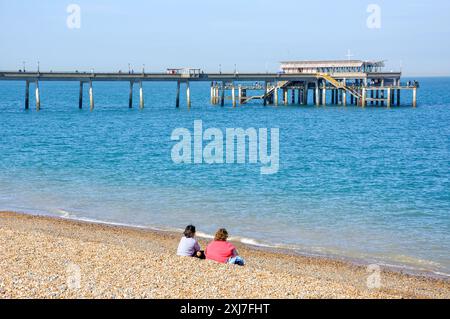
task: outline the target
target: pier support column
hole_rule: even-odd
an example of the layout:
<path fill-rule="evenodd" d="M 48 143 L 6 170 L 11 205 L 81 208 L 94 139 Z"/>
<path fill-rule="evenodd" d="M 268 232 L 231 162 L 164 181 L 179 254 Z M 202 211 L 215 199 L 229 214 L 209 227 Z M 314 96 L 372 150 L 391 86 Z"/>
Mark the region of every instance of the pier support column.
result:
<path fill-rule="evenodd" d="M 390 108 L 391 106 L 392 97 L 392 93 L 391 88 L 388 88 L 387 91 L 387 107 Z"/>
<path fill-rule="evenodd" d="M 268 89 L 267 80 L 264 85 L 264 90 L 263 105 L 266 106 L 267 104 L 267 99 Z"/>
<path fill-rule="evenodd" d="M 210 91 L 210 104 L 212 104 L 213 106 L 214 102 L 214 82 L 211 82 Z"/>
<path fill-rule="evenodd" d="M 144 95 L 142 81 L 139 81 L 139 87 L 140 103 L 139 105 L 141 110 L 142 109 L 144 108 Z"/>
<path fill-rule="evenodd" d="M 215 82 L 212 82 L 211 85 L 211 104 L 214 105 L 216 104 L 216 87 Z"/>
<path fill-rule="evenodd" d="M 326 106 L 326 93 L 327 95 L 326 83 L 323 83 L 322 94 L 322 105 Z"/>
<path fill-rule="evenodd" d="M 80 81 L 79 86 L 79 109 L 82 109 L 83 103 L 83 83 L 84 82 Z"/>
<path fill-rule="evenodd" d="M 235 90 L 235 86 L 233 82 L 232 87 L 231 93 L 232 95 L 232 104 L 233 108 L 236 107 L 236 103 Z"/>
<path fill-rule="evenodd" d="M 385 89 L 381 90 L 381 97 L 382 101 L 381 102 L 381 106 L 384 106 L 385 104 L 385 100 L 384 102 L 385 96 L 385 90 L 383 90 Z"/>
<path fill-rule="evenodd" d="M 26 81 L 25 96 L 25 110 L 28 110 L 29 108 L 29 81 Z"/>
<path fill-rule="evenodd" d="M 214 83 L 213 86 L 213 100 L 212 104 L 216 105 L 218 102 L 218 90 L 217 83 Z"/>
<path fill-rule="evenodd" d="M 90 107 L 90 111 L 93 111 L 94 107 L 94 101 L 93 90 L 92 81 L 89 81 L 89 93 Z"/>
<path fill-rule="evenodd" d="M 219 104 L 220 102 L 220 86 L 221 85 L 217 84 L 216 89 L 216 104 Z"/>
<path fill-rule="evenodd" d="M 401 91 L 399 88 L 397 91 L 397 106 L 400 106 L 400 101 L 401 103 L 400 97 Z"/>
<path fill-rule="evenodd" d="M 314 102 L 316 106 L 319 106 L 320 105 L 319 86 L 319 82 L 317 81 L 315 82 L 314 97 L 315 102 L 314 100 Z"/>
<path fill-rule="evenodd" d="M 335 90 L 333 88 L 331 91 L 331 104 L 334 105 L 335 103 L 335 92 L 334 94 Z"/>
<path fill-rule="evenodd" d="M 221 90 L 221 85 L 220 83 L 216 83 L 216 103 L 217 105 L 221 104 L 221 92 L 220 94 Z"/>
<path fill-rule="evenodd" d="M 377 99 L 375 104 L 376 104 L 377 107 L 379 105 L 379 101 L 380 95 L 378 88 L 376 91 L 376 99 Z"/>
<path fill-rule="evenodd" d="M 366 88 L 362 88 L 362 94 L 361 103 L 361 107 L 365 107 L 366 105 Z"/>
<path fill-rule="evenodd" d="M 313 93 L 313 102 L 312 100 L 313 105 L 316 105 L 317 97 L 317 91 L 315 87 L 314 86 Z"/>
<path fill-rule="evenodd" d="M 240 84 L 238 87 L 238 105 L 241 105 L 242 103 L 242 87 Z"/>
<path fill-rule="evenodd" d="M 285 87 L 283 90 L 283 97 L 284 105 L 288 105 L 288 91 Z"/>
<path fill-rule="evenodd" d="M 275 82 L 274 87 L 273 95 L 274 103 L 275 106 L 278 106 L 278 97 L 279 99 L 278 92 L 278 83 Z"/>
<path fill-rule="evenodd" d="M 190 89 L 190 85 L 189 81 L 186 81 L 186 91 L 187 107 L 190 108 L 191 106 L 191 102 Z"/>
<path fill-rule="evenodd" d="M 179 108 L 180 104 L 180 88 L 181 84 L 180 81 L 177 81 L 176 99 L 176 108 Z"/>
<path fill-rule="evenodd" d="M 222 86 L 221 89 L 222 89 L 221 94 L 221 105 L 223 108 L 225 101 L 225 84 L 223 81 L 221 85 Z"/>
<path fill-rule="evenodd" d="M 307 82 L 305 82 L 303 92 L 303 105 L 308 105 L 308 101 L 309 87 L 309 83 Z"/>
<path fill-rule="evenodd" d="M 303 103 L 302 97 L 303 95 L 303 89 L 298 89 L 297 92 L 298 94 L 297 99 L 297 103 L 298 105 L 302 105 Z"/>
<path fill-rule="evenodd" d="M 36 87 L 35 89 L 36 101 L 36 110 L 39 111 L 40 109 L 40 97 L 39 86 L 39 82 L 37 79 L 35 83 Z"/>
<path fill-rule="evenodd" d="M 130 81 L 129 92 L 129 108 L 131 109 L 133 106 L 133 81 Z"/>
<path fill-rule="evenodd" d="M 414 87 L 413 92 L 413 99 L 412 106 L 415 108 L 417 105 L 417 89 L 418 88 Z"/>
<path fill-rule="evenodd" d="M 343 106 L 347 106 L 347 93 L 345 89 L 342 91 L 342 104 Z"/>
<path fill-rule="evenodd" d="M 354 105 L 354 99 L 355 99 L 352 93 L 350 96 L 350 104 L 353 105 Z"/>

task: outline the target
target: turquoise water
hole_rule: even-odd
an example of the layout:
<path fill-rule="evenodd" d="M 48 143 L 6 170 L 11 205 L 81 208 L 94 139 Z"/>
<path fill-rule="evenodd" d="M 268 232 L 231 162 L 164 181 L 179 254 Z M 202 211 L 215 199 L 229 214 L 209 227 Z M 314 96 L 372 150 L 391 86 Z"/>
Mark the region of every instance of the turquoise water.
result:
<path fill-rule="evenodd" d="M 237 108 L 213 106 L 209 105 L 209 83 L 191 84 L 192 107 L 189 112 L 183 103 L 179 109 L 175 108 L 175 83 L 144 83 L 146 106 L 144 110 L 128 109 L 128 85 L 124 83 L 94 83 L 96 110 L 91 113 L 86 102 L 83 111 L 78 110 L 78 83 L 41 83 L 42 110 L 37 114 L 32 97 L 29 111 L 23 110 L 24 84 L 17 82 L 0 82 L 0 209 L 60 215 L 68 217 L 161 228 L 178 229 L 193 222 L 202 233 L 211 234 L 219 227 L 227 227 L 232 235 L 245 242 L 294 248 L 303 253 L 339 256 L 450 274 L 450 79 L 430 79 L 420 79 L 419 107 L 384 108 L 330 107 L 263 107 L 260 102 Z M 171 131 L 179 127 L 193 128 L 193 121 L 203 119 L 203 127 L 257 127 L 280 127 L 280 171 L 274 175 L 260 175 L 260 165 L 175 165 L 171 159 Z M 403 101 L 410 101 L 410 96 L 404 95 Z M 136 89 L 135 102 L 139 99 Z"/>

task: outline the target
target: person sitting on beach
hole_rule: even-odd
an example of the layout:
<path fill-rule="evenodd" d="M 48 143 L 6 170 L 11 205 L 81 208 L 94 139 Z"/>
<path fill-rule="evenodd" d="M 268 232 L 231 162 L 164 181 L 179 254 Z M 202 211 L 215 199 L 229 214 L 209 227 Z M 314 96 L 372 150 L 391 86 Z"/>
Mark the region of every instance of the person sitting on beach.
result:
<path fill-rule="evenodd" d="M 235 247 L 231 243 L 227 242 L 228 236 L 227 230 L 222 228 L 216 232 L 214 240 L 210 243 L 208 245 L 205 251 L 206 259 L 213 260 L 217 262 L 222 263 L 236 264 L 242 266 L 245 264 L 244 259 L 239 256 L 237 251 Z"/>
<path fill-rule="evenodd" d="M 203 250 L 202 252 L 198 242 L 195 238 L 196 228 L 192 225 L 186 226 L 183 236 L 178 246 L 177 253 L 178 256 L 192 257 L 196 257 L 202 259 L 206 259 Z"/>

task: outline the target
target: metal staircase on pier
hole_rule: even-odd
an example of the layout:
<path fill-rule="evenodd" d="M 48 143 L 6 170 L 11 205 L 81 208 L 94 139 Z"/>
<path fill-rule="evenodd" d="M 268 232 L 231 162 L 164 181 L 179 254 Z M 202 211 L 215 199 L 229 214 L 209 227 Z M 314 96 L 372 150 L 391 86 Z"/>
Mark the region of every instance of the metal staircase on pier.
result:
<path fill-rule="evenodd" d="M 354 96 L 355 98 L 360 99 L 362 98 L 362 95 L 356 90 L 347 86 L 346 86 L 344 82 L 340 82 L 336 80 L 336 79 L 329 75 L 324 73 L 318 73 L 316 76 L 324 79 L 330 83 L 336 88 L 338 89 L 342 89 Z"/>
<path fill-rule="evenodd" d="M 261 99 L 266 99 L 273 95 L 276 89 L 282 89 L 288 86 L 292 82 L 290 81 L 280 81 L 275 85 L 271 87 L 269 87 L 266 93 L 262 95 L 253 96 L 245 97 L 242 98 L 242 104 L 246 104 L 248 102 L 252 100 Z"/>

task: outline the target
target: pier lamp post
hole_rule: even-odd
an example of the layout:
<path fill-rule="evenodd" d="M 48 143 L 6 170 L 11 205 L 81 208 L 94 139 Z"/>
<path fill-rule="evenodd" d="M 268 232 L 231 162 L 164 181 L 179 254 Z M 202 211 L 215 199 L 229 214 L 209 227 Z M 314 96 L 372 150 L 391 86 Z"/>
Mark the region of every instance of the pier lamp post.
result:
<path fill-rule="evenodd" d="M 145 74 L 145 64 L 143 64 L 142 72 L 144 76 Z"/>
<path fill-rule="evenodd" d="M 131 65 L 132 64 L 128 63 L 128 68 L 129 72 L 127 73 L 131 74 Z"/>
<path fill-rule="evenodd" d="M 37 73 L 40 73 L 40 61 L 38 61 L 37 64 Z"/>
<path fill-rule="evenodd" d="M 27 72 L 26 71 L 25 65 L 26 63 L 24 60 L 23 63 L 23 72 Z"/>

